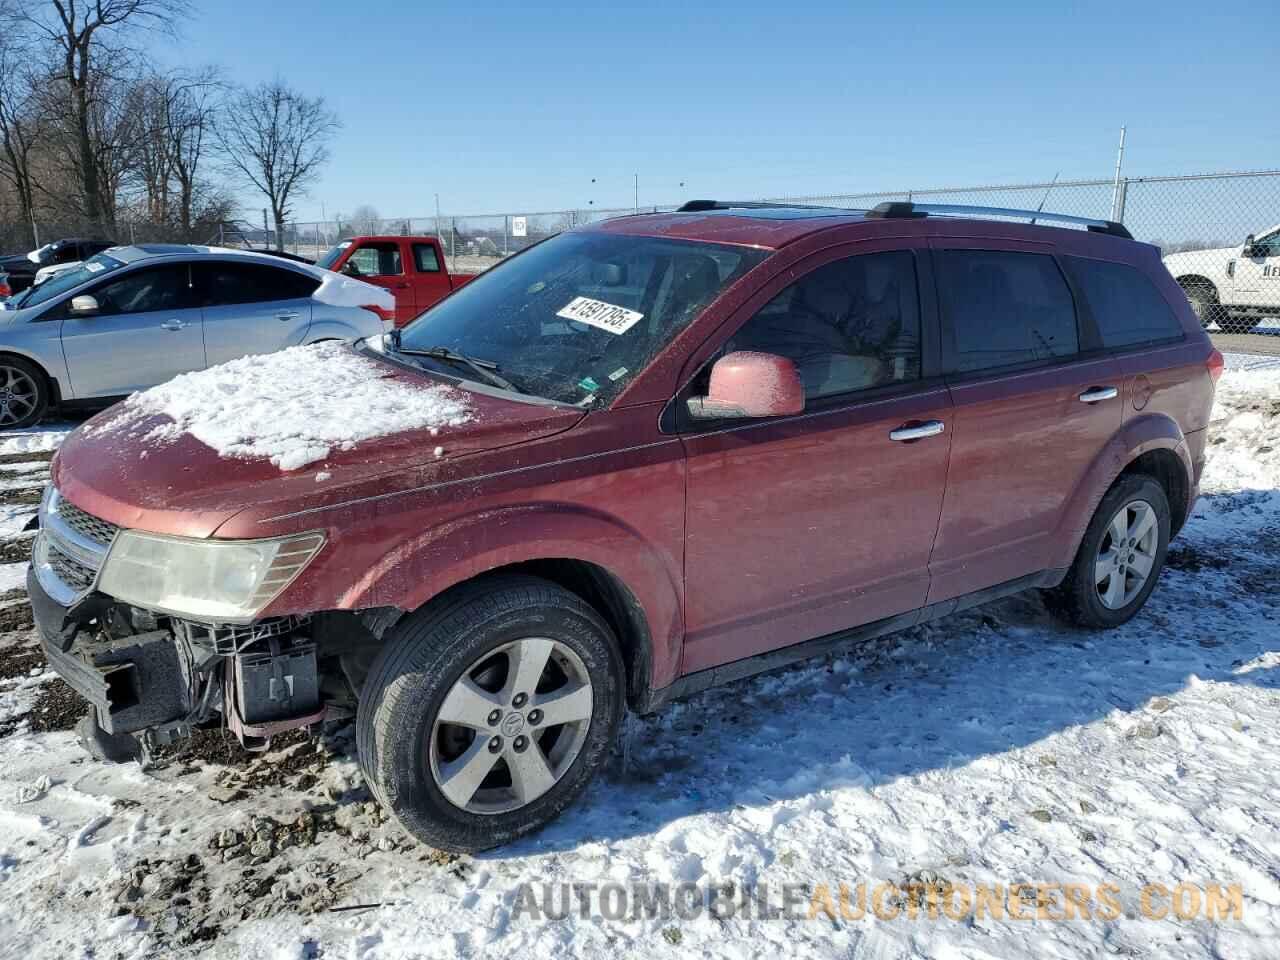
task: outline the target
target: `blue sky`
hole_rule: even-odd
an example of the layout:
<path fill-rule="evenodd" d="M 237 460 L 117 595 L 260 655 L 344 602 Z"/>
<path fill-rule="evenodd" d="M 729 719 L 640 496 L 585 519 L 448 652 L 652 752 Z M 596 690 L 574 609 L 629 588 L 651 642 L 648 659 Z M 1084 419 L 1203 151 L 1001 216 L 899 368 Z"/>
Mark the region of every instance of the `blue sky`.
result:
<path fill-rule="evenodd" d="M 634 173 L 640 174 L 640 203 L 672 202 L 688 197 L 740 197 L 925 187 L 1112 175 L 1119 126 L 1128 125 L 1125 169 L 1133 176 L 1280 165 L 1280 134 L 1271 82 L 1280 42 L 1280 22 L 1264 4 L 1116 3 L 913 3 L 641 2 L 571 5 L 558 3 L 342 2 L 335 0 L 197 0 L 180 48 L 156 47 L 162 61 L 222 64 L 232 79 L 252 83 L 278 74 L 305 92 L 323 94 L 345 123 L 321 182 L 294 210 L 299 221 L 373 204 L 383 216 L 430 216 L 437 192 L 445 214 L 631 205 Z M 246 193 L 248 209 L 262 204 Z"/>

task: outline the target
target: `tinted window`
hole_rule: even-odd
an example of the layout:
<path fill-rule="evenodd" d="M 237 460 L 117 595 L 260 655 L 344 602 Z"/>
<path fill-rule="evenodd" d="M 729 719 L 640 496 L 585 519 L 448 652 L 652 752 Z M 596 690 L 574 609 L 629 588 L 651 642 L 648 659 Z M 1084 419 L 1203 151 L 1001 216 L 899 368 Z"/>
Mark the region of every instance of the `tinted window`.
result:
<path fill-rule="evenodd" d="M 968 372 L 1066 357 L 1078 353 L 1078 335 L 1072 294 L 1054 259 L 1048 255 L 976 250 L 948 250 L 938 252 L 938 283 L 944 322 L 943 361 L 946 372 Z"/>
<path fill-rule="evenodd" d="M 364 244 L 354 251 L 343 266 L 343 271 L 353 276 L 390 276 L 403 274 L 399 246 L 395 243 L 378 243 L 376 244 Z"/>
<path fill-rule="evenodd" d="M 1123 264 L 1088 259 L 1070 258 L 1071 267 L 1098 326 L 1103 345 L 1107 347 L 1121 347 L 1182 337 L 1184 331 L 1169 305 L 1148 278 L 1136 268 Z"/>
<path fill-rule="evenodd" d="M 297 299 L 309 296 L 319 285 L 319 279 L 295 271 L 256 264 L 212 263 L 204 266 L 205 284 L 205 305 L 212 306 Z"/>
<path fill-rule="evenodd" d="M 183 309 L 191 306 L 188 265 L 176 264 L 138 270 L 89 290 L 88 294 L 97 299 L 101 316 Z"/>
<path fill-rule="evenodd" d="M 913 254 L 905 251 L 857 256 L 824 265 L 783 290 L 758 312 L 726 343 L 726 350 L 757 350 L 787 357 L 795 363 L 809 400 L 917 379 L 920 374 L 920 316 Z"/>
<path fill-rule="evenodd" d="M 419 272 L 439 272 L 440 266 L 435 248 L 428 244 L 414 244 L 413 248 L 416 268 Z"/>

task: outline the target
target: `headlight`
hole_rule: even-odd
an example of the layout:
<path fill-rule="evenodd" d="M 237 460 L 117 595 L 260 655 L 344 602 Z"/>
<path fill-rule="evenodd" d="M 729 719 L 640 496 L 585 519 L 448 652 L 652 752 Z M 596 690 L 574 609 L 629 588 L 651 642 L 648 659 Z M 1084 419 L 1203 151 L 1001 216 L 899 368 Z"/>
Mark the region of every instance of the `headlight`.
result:
<path fill-rule="evenodd" d="M 219 622 L 250 621 L 296 578 L 324 544 L 324 534 L 312 533 L 267 540 L 201 540 L 163 536 L 133 531 L 121 531 L 113 542 L 98 583 L 99 590 L 123 602 L 171 614 Z"/>

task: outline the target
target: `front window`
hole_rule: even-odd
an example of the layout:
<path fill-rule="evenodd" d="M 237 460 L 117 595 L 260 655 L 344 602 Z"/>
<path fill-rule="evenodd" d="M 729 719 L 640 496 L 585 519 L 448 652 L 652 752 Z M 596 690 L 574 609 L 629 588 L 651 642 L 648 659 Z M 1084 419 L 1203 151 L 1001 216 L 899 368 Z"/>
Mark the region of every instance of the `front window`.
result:
<path fill-rule="evenodd" d="M 327 251 L 317 262 L 317 266 L 330 270 L 334 269 L 334 266 L 352 245 L 352 240 L 343 240 L 338 243 Z"/>
<path fill-rule="evenodd" d="M 750 248 L 592 232 L 561 234 L 484 273 L 423 314 L 402 332 L 401 347 L 407 351 L 440 348 L 497 365 L 499 373 L 523 392 L 581 406 L 604 404 L 615 396 L 732 281 L 765 258 L 768 252 Z M 441 364 L 440 370 L 473 378 L 460 367 Z"/>
<path fill-rule="evenodd" d="M 99 254 L 86 261 L 79 267 L 58 273 L 40 285 L 32 287 L 22 296 L 13 302 L 12 306 L 19 309 L 29 308 L 48 302 L 60 295 L 94 279 L 98 279 L 124 266 L 124 262 L 103 254 Z"/>

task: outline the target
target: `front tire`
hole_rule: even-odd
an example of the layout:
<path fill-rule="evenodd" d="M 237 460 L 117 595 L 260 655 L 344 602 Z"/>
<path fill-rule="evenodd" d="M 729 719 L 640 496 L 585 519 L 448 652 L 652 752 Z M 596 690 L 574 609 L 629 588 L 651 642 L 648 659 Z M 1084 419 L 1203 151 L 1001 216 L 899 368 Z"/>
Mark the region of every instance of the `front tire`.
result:
<path fill-rule="evenodd" d="M 577 797 L 608 756 L 624 707 L 623 664 L 616 639 L 600 614 L 578 596 L 554 584 L 530 576 L 495 576 L 458 588 L 428 608 L 411 615 L 391 631 L 363 686 L 357 712 L 357 750 L 362 772 L 375 797 L 414 837 L 434 848 L 469 854 L 508 843 L 551 822 Z"/>
<path fill-rule="evenodd" d="M 50 400 L 50 391 L 47 379 L 42 371 L 32 363 L 20 357 L 5 356 L 0 358 L 0 430 L 25 428 L 38 424 L 47 412 Z"/>
<path fill-rule="evenodd" d="M 1163 567 L 1171 533 L 1171 512 L 1164 488 L 1150 476 L 1134 474 L 1122 476 L 1102 499 L 1086 531 L 1076 557 L 1063 583 L 1046 594 L 1046 601 L 1051 610 L 1077 625 L 1093 628 L 1114 628 L 1128 621 L 1141 609 L 1154 588 Z"/>

